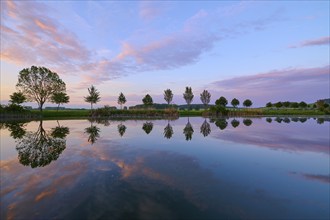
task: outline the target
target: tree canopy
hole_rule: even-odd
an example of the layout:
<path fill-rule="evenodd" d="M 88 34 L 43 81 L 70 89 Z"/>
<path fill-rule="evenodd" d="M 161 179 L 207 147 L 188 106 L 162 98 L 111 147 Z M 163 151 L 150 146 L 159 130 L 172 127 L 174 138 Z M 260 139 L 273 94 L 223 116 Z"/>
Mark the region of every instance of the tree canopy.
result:
<path fill-rule="evenodd" d="M 149 106 L 153 105 L 153 99 L 152 98 L 148 93 L 142 100 L 145 106 Z"/>
<path fill-rule="evenodd" d="M 68 103 L 69 101 L 69 96 L 64 92 L 58 92 L 54 93 L 51 97 L 51 102 L 54 103 L 58 104 L 57 111 L 58 111 L 60 104 Z"/>
<path fill-rule="evenodd" d="M 86 103 L 87 102 L 91 104 L 91 108 L 93 111 L 93 104 L 95 104 L 100 101 L 100 94 L 94 86 L 92 85 L 88 90 L 89 95 L 86 97 L 84 97 Z"/>
<path fill-rule="evenodd" d="M 183 96 L 188 106 L 189 109 L 190 107 L 190 105 L 193 100 L 194 96 L 192 90 L 192 88 L 190 87 L 186 87 L 185 93 L 183 93 Z"/>
<path fill-rule="evenodd" d="M 122 110 L 122 105 L 126 103 L 126 98 L 122 92 L 121 92 L 118 98 L 117 104 L 118 103 L 121 107 Z"/>
<path fill-rule="evenodd" d="M 10 102 L 13 104 L 18 104 L 18 105 L 25 102 L 28 99 L 25 96 L 22 92 L 15 92 L 11 95 L 10 96 Z"/>
<path fill-rule="evenodd" d="M 228 103 L 227 99 L 225 97 L 221 96 L 220 98 L 216 100 L 215 104 L 221 106 L 225 107 Z"/>
<path fill-rule="evenodd" d="M 248 107 L 252 106 L 253 103 L 252 102 L 250 99 L 246 99 L 243 103 L 243 106 Z"/>
<path fill-rule="evenodd" d="M 45 102 L 49 100 L 51 96 L 55 93 L 64 92 L 66 91 L 66 86 L 64 82 L 60 78 L 57 73 L 53 72 L 45 67 L 39 67 L 33 66 L 30 68 L 25 68 L 19 72 L 18 82 L 16 86 L 27 98 L 28 101 L 36 101 L 39 107 L 40 111 L 42 111 L 42 108 Z"/>
<path fill-rule="evenodd" d="M 200 94 L 200 98 L 205 107 L 207 107 L 207 105 L 208 105 L 210 101 L 211 95 L 207 90 L 202 90 L 204 91 Z"/>
<path fill-rule="evenodd" d="M 235 109 L 240 103 L 238 99 L 234 98 L 233 100 L 232 98 L 231 104 Z"/>
<path fill-rule="evenodd" d="M 168 105 L 172 102 L 173 96 L 173 94 L 171 90 L 169 89 L 168 89 L 164 91 L 164 99 L 168 104 Z"/>

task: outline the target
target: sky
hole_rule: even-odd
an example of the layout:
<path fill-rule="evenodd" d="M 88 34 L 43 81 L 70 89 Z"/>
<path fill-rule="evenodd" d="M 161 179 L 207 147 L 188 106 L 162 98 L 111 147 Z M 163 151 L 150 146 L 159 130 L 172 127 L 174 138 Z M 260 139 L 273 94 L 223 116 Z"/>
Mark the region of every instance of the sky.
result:
<path fill-rule="evenodd" d="M 17 91 L 16 84 L 20 70 L 34 66 L 44 66 L 57 73 L 65 83 L 71 101 L 63 107 L 90 107 L 84 100 L 88 93 L 87 88 L 94 85 L 101 95 L 101 101 L 95 106 L 100 107 L 105 105 L 118 106 L 117 101 L 120 92 L 123 92 L 127 100 L 126 107 L 142 103 L 142 99 L 147 93 L 151 95 L 155 103 L 165 103 L 163 96 L 164 90 L 171 89 L 174 94 L 173 104 L 184 104 L 183 94 L 186 86 L 192 87 L 194 95 L 193 104 L 200 104 L 200 93 L 206 88 L 211 94 L 211 104 L 222 95 L 230 101 L 236 97 L 241 103 L 246 99 L 251 99 L 254 107 L 265 106 L 266 102 L 289 101 L 304 101 L 310 103 L 330 96 L 330 28 L 329 1 L 1 1 L 1 104 L 7 104 L 11 93 Z M 57 106 L 48 102 L 45 106 Z M 34 102 L 25 105 L 37 106 Z"/>

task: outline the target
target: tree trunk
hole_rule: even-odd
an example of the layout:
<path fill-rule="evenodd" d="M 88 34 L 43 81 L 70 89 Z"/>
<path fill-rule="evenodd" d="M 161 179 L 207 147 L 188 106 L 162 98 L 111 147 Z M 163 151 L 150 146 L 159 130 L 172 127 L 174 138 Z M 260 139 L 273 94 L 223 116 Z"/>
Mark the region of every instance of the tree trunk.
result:
<path fill-rule="evenodd" d="M 58 112 L 60 104 L 58 104 L 57 111 Z"/>

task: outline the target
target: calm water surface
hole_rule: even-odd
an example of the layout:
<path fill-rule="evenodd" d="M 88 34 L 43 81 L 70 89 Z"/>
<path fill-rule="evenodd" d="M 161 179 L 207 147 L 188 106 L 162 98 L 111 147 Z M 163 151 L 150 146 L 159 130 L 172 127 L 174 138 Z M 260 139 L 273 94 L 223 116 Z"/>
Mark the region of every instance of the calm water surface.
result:
<path fill-rule="evenodd" d="M 182 118 L 173 121 L 163 120 L 90 121 L 86 120 L 37 121 L 26 123 L 1 123 L 1 219 L 329 219 L 330 170 L 329 151 L 329 120 L 309 118 L 232 118 L 213 121 L 195 116 L 194 118 Z"/>

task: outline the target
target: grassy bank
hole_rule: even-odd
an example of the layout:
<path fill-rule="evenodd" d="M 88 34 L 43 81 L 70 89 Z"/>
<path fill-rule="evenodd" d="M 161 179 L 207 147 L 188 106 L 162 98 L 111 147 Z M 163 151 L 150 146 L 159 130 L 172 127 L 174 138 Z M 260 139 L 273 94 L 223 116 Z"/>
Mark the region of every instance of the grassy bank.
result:
<path fill-rule="evenodd" d="M 171 110 L 142 109 L 138 110 L 112 110 L 98 109 L 93 112 L 95 117 L 123 118 L 142 118 L 140 117 L 153 118 L 181 117 L 196 116 L 213 116 L 210 112 L 203 110 L 179 110 L 179 111 L 171 109 Z M 325 113 L 321 111 L 314 109 L 289 109 L 283 108 L 279 109 L 265 108 L 250 108 L 248 109 L 229 109 L 228 116 L 242 116 L 240 117 L 249 116 L 280 116 L 293 115 L 310 116 L 325 115 Z M 85 118 L 89 118 L 91 114 L 90 110 L 43 110 L 40 116 L 39 110 L 33 110 L 29 113 L 22 114 L 18 113 L 11 113 L 1 114 L 1 119 L 7 119 L 28 118 L 33 117 L 33 118 L 54 119 L 64 119 Z"/>

